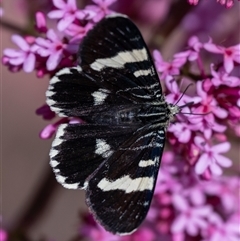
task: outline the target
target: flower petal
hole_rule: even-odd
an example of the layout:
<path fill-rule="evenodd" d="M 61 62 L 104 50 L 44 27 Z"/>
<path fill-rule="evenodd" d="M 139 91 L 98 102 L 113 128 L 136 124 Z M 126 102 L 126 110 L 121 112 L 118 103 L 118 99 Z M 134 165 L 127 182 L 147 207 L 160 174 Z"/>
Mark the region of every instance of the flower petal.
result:
<path fill-rule="evenodd" d="M 50 70 L 50 71 L 55 69 L 61 60 L 62 56 L 62 50 L 60 50 L 56 52 L 52 54 L 51 54 L 46 63 L 47 69 Z"/>
<path fill-rule="evenodd" d="M 173 222 L 171 227 L 171 231 L 174 233 L 176 233 L 184 231 L 186 224 L 187 226 L 188 221 L 184 215 L 179 215 Z"/>
<path fill-rule="evenodd" d="M 232 161 L 228 158 L 222 155 L 217 155 L 216 153 L 215 158 L 217 162 L 217 163 L 223 167 L 230 167 L 232 165 Z"/>
<path fill-rule="evenodd" d="M 222 174 L 222 169 L 220 168 L 221 167 L 216 164 L 217 163 L 212 163 L 209 167 L 209 168 L 214 175 L 218 175 L 218 176 Z"/>
<path fill-rule="evenodd" d="M 189 206 L 187 200 L 182 195 L 178 194 L 174 194 L 172 198 L 172 200 L 174 207 L 180 211 L 182 211 L 183 212 L 188 210 L 189 208 Z"/>
<path fill-rule="evenodd" d="M 206 43 L 203 45 L 204 49 L 205 49 L 210 52 L 215 53 L 223 54 L 224 52 L 224 48 L 220 46 L 218 46 L 212 43 Z"/>
<path fill-rule="evenodd" d="M 64 11 L 60 10 L 54 10 L 50 11 L 47 15 L 48 17 L 54 19 L 58 19 L 63 18 L 63 17 L 65 13 Z"/>
<path fill-rule="evenodd" d="M 196 136 L 194 139 L 195 144 L 201 149 L 203 149 L 203 145 L 205 142 L 204 138 L 200 136 Z"/>
<path fill-rule="evenodd" d="M 63 31 L 64 30 L 74 21 L 75 17 L 74 15 L 69 15 L 65 17 L 59 21 L 57 26 L 59 31 Z"/>
<path fill-rule="evenodd" d="M 9 60 L 9 63 L 13 65 L 18 65 L 23 64 L 25 60 L 25 56 L 23 55 L 17 58 L 13 58 Z"/>
<path fill-rule="evenodd" d="M 206 170 L 209 165 L 209 159 L 207 154 L 205 153 L 201 155 L 197 162 L 195 166 L 195 172 L 200 175 L 201 174 L 203 174 L 205 170 Z"/>
<path fill-rule="evenodd" d="M 228 112 L 224 109 L 218 106 L 214 106 L 213 108 L 212 106 L 212 112 L 219 118 L 223 119 L 227 117 L 228 116 Z"/>
<path fill-rule="evenodd" d="M 23 70 L 28 73 L 33 71 L 35 66 L 35 62 L 36 58 L 34 54 L 32 53 L 30 53 L 25 60 L 23 64 Z"/>
<path fill-rule="evenodd" d="M 72 10 L 76 10 L 77 8 L 76 4 L 76 0 L 68 0 L 67 4 L 71 9 Z"/>
<path fill-rule="evenodd" d="M 19 51 L 12 49 L 4 49 L 3 54 L 8 57 L 13 58 L 19 57 L 23 55 L 25 54 L 21 51 Z"/>
<path fill-rule="evenodd" d="M 225 143 L 218 144 L 212 147 L 211 148 L 212 151 L 216 153 L 224 153 L 228 151 L 229 151 L 231 146 L 229 142 L 223 142 Z"/>
<path fill-rule="evenodd" d="M 67 5 L 64 0 L 53 0 L 53 2 L 54 6 L 60 9 L 64 9 L 66 6 Z"/>
<path fill-rule="evenodd" d="M 12 36 L 12 40 L 21 50 L 26 51 L 30 50 L 29 49 L 29 45 L 24 38 L 18 35 L 14 35 Z"/>
<path fill-rule="evenodd" d="M 53 29 L 49 29 L 47 32 L 47 34 L 46 34 L 49 40 L 51 40 L 53 42 L 57 42 L 58 41 L 59 43 L 59 39 L 58 36 Z M 50 45 L 46 46 L 49 47 L 49 46 Z"/>
<path fill-rule="evenodd" d="M 224 55 L 224 67 L 227 73 L 229 73 L 233 70 L 234 66 L 233 60 L 232 56 Z"/>

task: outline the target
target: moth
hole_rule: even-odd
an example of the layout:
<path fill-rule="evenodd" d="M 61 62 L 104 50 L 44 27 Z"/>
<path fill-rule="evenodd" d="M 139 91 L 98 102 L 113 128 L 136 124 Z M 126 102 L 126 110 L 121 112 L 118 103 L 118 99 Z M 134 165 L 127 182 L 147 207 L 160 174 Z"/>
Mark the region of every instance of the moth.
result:
<path fill-rule="evenodd" d="M 112 14 L 103 19 L 89 32 L 80 45 L 78 53 L 78 65 L 74 67 L 61 69 L 51 80 L 46 94 L 48 106 L 60 116 L 69 117 L 77 117 L 83 120 L 84 124 L 63 124 L 59 126 L 57 133 L 50 152 L 50 163 L 56 176 L 57 181 L 67 188 L 74 189 L 86 189 L 86 202 L 95 219 L 109 232 L 120 235 L 125 235 L 134 232 L 144 220 L 148 212 L 154 191 L 165 141 L 165 131 L 169 123 L 179 111 L 179 107 L 166 102 L 163 94 L 158 75 L 148 49 L 139 30 L 127 16 L 119 14 Z"/>

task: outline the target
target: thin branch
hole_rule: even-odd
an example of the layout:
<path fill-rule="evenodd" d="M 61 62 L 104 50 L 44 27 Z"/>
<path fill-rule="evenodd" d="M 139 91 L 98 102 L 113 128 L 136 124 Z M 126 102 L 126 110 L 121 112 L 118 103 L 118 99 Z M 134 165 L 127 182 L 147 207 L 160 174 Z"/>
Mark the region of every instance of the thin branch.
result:
<path fill-rule="evenodd" d="M 158 34 L 164 39 L 168 37 L 173 30 L 180 24 L 182 20 L 187 14 L 187 13 L 191 11 L 194 6 L 191 5 L 186 1 L 179 0 L 172 4 L 172 5 L 168 15 L 165 19 L 165 20 L 161 25 L 160 30 Z"/>
<path fill-rule="evenodd" d="M 1 19 L 0 24 L 0 26 L 11 31 L 15 33 L 17 33 L 21 35 L 26 35 L 30 34 L 29 30 L 28 30 L 24 28 L 19 27 L 19 26 L 5 20 Z"/>
<path fill-rule="evenodd" d="M 23 205 L 26 206 L 26 209 L 18 220 L 13 229 L 14 230 L 22 230 L 27 231 L 43 214 L 46 209 L 49 202 L 57 189 L 58 184 L 50 167 L 48 166 L 47 165 L 47 170 L 45 170 L 43 175 L 45 176 L 43 181 L 41 181 L 40 185 L 34 190 L 36 190 L 31 199 L 28 205 Z"/>

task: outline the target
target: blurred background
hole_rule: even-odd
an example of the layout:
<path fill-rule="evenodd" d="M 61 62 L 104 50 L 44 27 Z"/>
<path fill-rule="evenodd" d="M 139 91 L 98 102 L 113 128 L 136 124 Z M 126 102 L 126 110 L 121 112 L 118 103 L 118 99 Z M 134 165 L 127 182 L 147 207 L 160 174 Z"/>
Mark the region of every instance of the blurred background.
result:
<path fill-rule="evenodd" d="M 15 73 L 10 72 L 6 67 L 1 65 L 1 154 L 1 200 L 2 222 L 6 228 L 15 228 L 26 225 L 33 240 L 40 240 L 46 236 L 50 240 L 66 241 L 78 232 L 80 212 L 86 210 L 84 198 L 84 191 L 67 190 L 55 182 L 54 175 L 49 165 L 48 154 L 52 140 L 43 140 L 38 137 L 39 133 L 48 123 L 35 114 L 35 110 L 45 102 L 45 92 L 47 88 L 49 79 L 47 77 L 39 79 L 34 73 L 28 74 L 23 72 Z M 136 22 L 151 49 L 156 48 L 161 49 L 165 59 L 170 59 L 172 55 L 184 47 L 189 36 L 196 34 L 205 41 L 211 36 L 215 42 L 227 46 L 239 43 L 239 30 L 240 23 L 239 16 L 240 8 L 237 0 L 233 7 L 229 10 L 212 0 L 203 0 L 196 6 L 189 5 L 187 0 L 176 1 L 166 0 L 120 0 L 112 6 L 113 10 L 127 14 Z M 9 0 L 2 0 L 3 12 L 1 28 L 1 53 L 6 47 L 15 49 L 15 45 L 11 42 L 11 34 L 18 33 L 18 29 L 29 29 L 33 24 L 32 17 L 35 11 L 39 10 L 47 12 L 53 7 L 50 0 L 39 1 Z M 227 155 L 238 164 L 240 156 L 239 140 L 232 138 L 233 147 Z M 91 1 L 77 0 L 79 7 L 83 7 Z M 32 207 L 32 203 L 38 203 L 37 207 Z M 55 25 L 53 20 L 49 25 Z"/>

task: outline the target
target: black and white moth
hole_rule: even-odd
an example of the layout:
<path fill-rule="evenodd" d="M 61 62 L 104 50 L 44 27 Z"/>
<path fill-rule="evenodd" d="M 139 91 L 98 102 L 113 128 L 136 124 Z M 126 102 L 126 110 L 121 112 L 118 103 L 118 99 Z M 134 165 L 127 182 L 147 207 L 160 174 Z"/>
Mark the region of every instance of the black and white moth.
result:
<path fill-rule="evenodd" d="M 47 103 L 52 111 L 56 112 L 59 116 L 78 117 L 86 122 L 82 124 L 63 124 L 59 126 L 57 133 L 50 152 L 50 163 L 56 176 L 57 181 L 67 188 L 86 190 L 86 203 L 97 221 L 107 230 L 115 234 L 124 235 L 134 232 L 142 222 L 146 216 L 150 206 L 158 173 L 165 140 L 165 130 L 174 115 L 179 112 L 179 107 L 166 103 L 155 67 L 146 45 L 137 27 L 125 15 L 116 14 L 108 16 L 99 22 L 85 37 L 79 49 L 78 56 L 79 66 L 60 70 L 50 81 L 50 85 L 46 93 Z"/>

